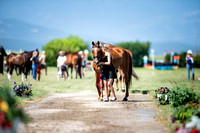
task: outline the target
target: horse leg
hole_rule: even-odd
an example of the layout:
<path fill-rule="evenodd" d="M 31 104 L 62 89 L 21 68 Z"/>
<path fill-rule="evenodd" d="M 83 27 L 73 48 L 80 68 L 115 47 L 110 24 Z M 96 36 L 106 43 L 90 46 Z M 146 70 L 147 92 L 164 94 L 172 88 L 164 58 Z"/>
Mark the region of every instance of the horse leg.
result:
<path fill-rule="evenodd" d="M 96 81 L 95 85 L 97 89 L 98 93 L 98 100 L 102 101 L 103 97 L 103 92 L 102 94 L 103 90 L 103 87 L 101 91 L 99 87 L 100 73 L 95 72 L 95 77 Z"/>
<path fill-rule="evenodd" d="M 67 78 L 69 79 L 68 66 L 66 64 L 66 70 Z"/>
<path fill-rule="evenodd" d="M 45 75 L 47 75 L 47 66 L 45 64 Z"/>
<path fill-rule="evenodd" d="M 14 67 L 14 65 L 11 65 L 10 70 L 9 74 L 8 72 L 8 77 L 9 81 L 11 81 L 11 77 Z"/>
<path fill-rule="evenodd" d="M 21 69 L 22 73 L 22 81 L 24 81 L 24 67 L 22 65 Z"/>
<path fill-rule="evenodd" d="M 73 65 L 71 68 L 71 80 L 73 77 Z M 75 69 L 76 69 L 76 68 L 75 67 Z"/>
<path fill-rule="evenodd" d="M 78 66 L 75 66 L 75 72 L 76 78 L 77 80 L 77 76 Z"/>
<path fill-rule="evenodd" d="M 11 67 L 9 64 L 7 67 L 7 72 L 8 80 L 11 81 L 11 77 L 10 73 Z"/>
<path fill-rule="evenodd" d="M 129 88 L 128 85 L 129 87 L 128 79 L 127 81 L 128 76 L 125 76 L 126 89 L 125 97 L 124 97 L 122 101 L 128 101 L 129 91 L 128 92 Z"/>
<path fill-rule="evenodd" d="M 120 79 L 121 87 L 121 91 L 124 92 L 125 92 L 125 86 L 123 81 L 122 80 L 124 79 L 125 75 L 121 69 L 118 70 L 120 74 L 120 78 L 118 79 Z"/>
<path fill-rule="evenodd" d="M 116 91 L 120 90 L 119 89 L 118 84 L 118 78 L 115 79 L 116 85 Z"/>

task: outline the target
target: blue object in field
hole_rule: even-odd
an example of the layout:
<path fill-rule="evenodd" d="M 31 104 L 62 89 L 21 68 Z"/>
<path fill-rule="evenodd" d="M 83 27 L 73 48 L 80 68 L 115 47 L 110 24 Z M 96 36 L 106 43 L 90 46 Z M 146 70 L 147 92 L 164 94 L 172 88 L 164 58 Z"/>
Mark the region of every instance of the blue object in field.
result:
<path fill-rule="evenodd" d="M 173 70 L 173 66 L 155 66 L 155 69 L 162 70 Z"/>

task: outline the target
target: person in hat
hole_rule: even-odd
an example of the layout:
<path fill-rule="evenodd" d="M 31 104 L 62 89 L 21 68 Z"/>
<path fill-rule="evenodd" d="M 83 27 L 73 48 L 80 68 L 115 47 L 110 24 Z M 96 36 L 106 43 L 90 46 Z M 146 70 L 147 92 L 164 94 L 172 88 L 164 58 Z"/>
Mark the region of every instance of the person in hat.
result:
<path fill-rule="evenodd" d="M 194 62 L 192 55 L 193 54 L 191 50 L 189 50 L 187 51 L 186 60 L 186 66 L 188 74 L 188 80 L 190 80 L 190 69 L 192 72 L 192 80 L 194 80 L 194 76 L 195 76 L 193 64 Z"/>
<path fill-rule="evenodd" d="M 65 52 L 64 51 L 60 51 L 59 53 L 59 57 L 57 59 L 57 64 L 58 70 L 57 81 L 61 80 L 59 79 L 63 77 L 65 81 L 66 79 L 65 73 L 66 69 L 66 62 L 67 58 L 66 60 Z"/>

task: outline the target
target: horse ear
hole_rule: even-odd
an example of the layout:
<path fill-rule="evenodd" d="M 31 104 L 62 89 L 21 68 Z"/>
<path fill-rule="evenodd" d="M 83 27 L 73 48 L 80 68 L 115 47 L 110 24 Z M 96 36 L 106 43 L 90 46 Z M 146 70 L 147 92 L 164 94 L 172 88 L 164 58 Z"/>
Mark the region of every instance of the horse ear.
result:
<path fill-rule="evenodd" d="M 92 44 L 94 47 L 94 42 L 92 40 Z"/>
<path fill-rule="evenodd" d="M 98 41 L 97 40 L 98 48 L 100 46 L 100 42 Z"/>

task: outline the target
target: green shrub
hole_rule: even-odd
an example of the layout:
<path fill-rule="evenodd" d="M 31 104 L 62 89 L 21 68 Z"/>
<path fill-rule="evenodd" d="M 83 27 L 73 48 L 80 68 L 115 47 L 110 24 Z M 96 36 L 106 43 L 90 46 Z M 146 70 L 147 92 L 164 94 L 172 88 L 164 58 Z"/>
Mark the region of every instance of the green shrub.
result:
<path fill-rule="evenodd" d="M 190 121 L 193 115 L 195 115 L 199 117 L 200 117 L 199 114 L 200 116 L 200 105 L 195 103 L 186 103 L 188 104 L 184 105 L 178 107 L 174 109 L 174 114 L 173 112 L 172 118 L 176 121 L 180 121 L 178 122 L 183 121 L 186 123 Z"/>
<path fill-rule="evenodd" d="M 194 89 L 190 89 L 185 87 L 176 87 L 172 89 L 170 93 L 170 101 L 173 107 L 177 107 L 183 105 L 184 105 L 190 102 L 195 103 L 199 103 L 199 101 L 200 97 L 192 90 Z"/>

